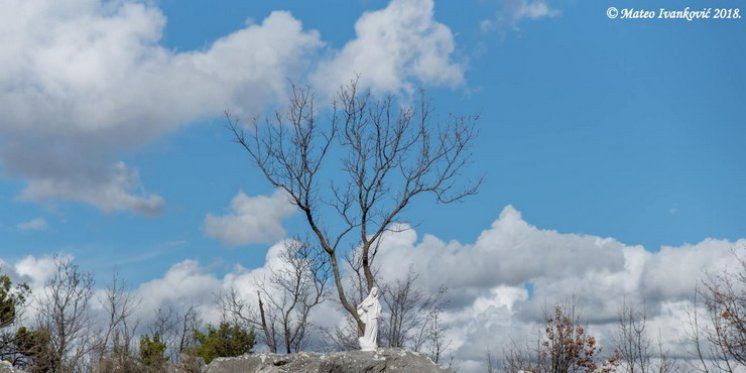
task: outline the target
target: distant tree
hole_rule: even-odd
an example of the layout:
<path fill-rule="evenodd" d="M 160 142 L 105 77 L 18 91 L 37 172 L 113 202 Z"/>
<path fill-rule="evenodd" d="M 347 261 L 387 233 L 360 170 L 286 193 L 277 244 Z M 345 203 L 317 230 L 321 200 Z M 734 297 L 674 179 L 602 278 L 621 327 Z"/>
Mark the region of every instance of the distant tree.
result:
<path fill-rule="evenodd" d="M 50 333 L 44 329 L 31 330 L 22 326 L 16 331 L 14 340 L 20 357 L 13 361 L 14 365 L 32 373 L 54 372 L 56 368 L 55 354 L 52 346 Z"/>
<path fill-rule="evenodd" d="M 29 287 L 24 283 L 14 285 L 9 276 L 5 275 L 0 275 L 0 329 L 3 329 L 13 324 L 16 320 L 21 308 L 25 303 L 27 297 L 30 292 Z"/>
<path fill-rule="evenodd" d="M 248 330 L 235 323 L 231 323 L 224 321 L 216 327 L 208 325 L 206 333 L 202 333 L 198 329 L 193 332 L 198 343 L 195 350 L 195 354 L 203 359 L 208 365 L 215 357 L 226 357 L 239 356 L 250 352 L 255 343 L 255 334 L 253 330 Z"/>
<path fill-rule="evenodd" d="M 4 360 L 13 361 L 17 358 L 18 352 L 17 344 L 15 340 L 15 325 L 16 325 L 30 291 L 29 287 L 24 283 L 14 285 L 9 276 L 5 275 L 0 275 L 0 360 Z"/>
<path fill-rule="evenodd" d="M 625 302 L 619 312 L 617 333 L 614 339 L 619 358 L 619 365 L 617 370 L 621 373 L 649 373 L 653 372 L 662 373 L 672 372 L 676 370 L 674 362 L 668 358 L 667 353 L 663 349 L 661 340 L 658 344 L 658 351 L 654 350 L 653 341 L 648 333 L 646 308 L 638 309 Z"/>
<path fill-rule="evenodd" d="M 376 284 L 373 266 L 382 236 L 396 224 L 409 204 L 420 196 L 431 194 L 441 203 L 450 203 L 475 193 L 480 182 L 463 184 L 462 171 L 469 162 L 471 142 L 475 137 L 474 123 L 477 116 L 451 116 L 441 123 L 436 119 L 423 93 L 413 106 L 401 105 L 393 95 L 377 99 L 368 92 L 360 92 L 355 81 L 341 88 L 331 107 L 330 120 L 324 123 L 316 111 L 312 91 L 293 85 L 288 110 L 278 112 L 267 121 L 255 120 L 248 127 L 228 115 L 228 125 L 235 139 L 246 151 L 270 184 L 287 192 L 292 203 L 300 209 L 307 225 L 319 248 L 328 257 L 340 304 L 357 324 L 358 334 L 363 331 L 364 325 L 357 314 L 355 302 L 345 292 L 338 254 L 341 246 L 360 247 L 362 268 L 367 292 Z M 343 157 L 340 174 L 324 182 L 320 172 L 334 146 Z M 331 189 L 330 196 L 321 192 Z M 334 233 L 330 227 L 340 227 Z"/>
<path fill-rule="evenodd" d="M 717 273 L 710 274 L 704 282 L 704 286 L 695 293 L 696 297 L 701 297 L 707 318 L 701 320 L 696 306 L 700 306 L 696 300 L 692 323 L 694 327 L 694 338 L 697 358 L 701 365 L 695 368 L 703 372 L 718 371 L 730 372 L 743 370 L 746 366 L 746 261 L 740 252 L 733 251 L 734 261 L 738 265 L 736 271 L 728 270 Z"/>
<path fill-rule="evenodd" d="M 140 337 L 139 352 L 139 356 L 142 363 L 146 366 L 157 371 L 161 371 L 165 367 L 167 360 L 165 353 L 167 346 L 161 339 L 160 334 L 156 332 L 152 337 L 146 334 Z"/>
<path fill-rule="evenodd" d="M 566 310 L 557 305 L 553 314 L 547 318 L 544 332 L 546 337 L 542 343 L 542 359 L 549 364 L 549 372 L 555 373 L 576 372 L 595 372 L 599 370 L 609 372 L 617 364 L 618 358 L 616 354 L 608 360 L 604 361 L 599 357 L 601 350 L 595 337 L 587 334 L 585 329 L 575 317 L 573 308 Z"/>
<path fill-rule="evenodd" d="M 427 352 L 434 362 L 439 362 L 448 344 L 444 337 L 440 320 L 440 312 L 445 302 L 444 298 L 447 292 L 447 288 L 442 288 L 434 295 L 429 294 L 417 286 L 418 274 L 411 269 L 404 278 L 388 283 L 384 283 L 381 287 L 384 306 L 384 316 L 381 325 L 380 344 L 389 347 L 404 347 L 419 352 Z"/>
<path fill-rule="evenodd" d="M 28 357 L 24 355 L 19 345 L 18 335 L 19 323 L 26 301 L 30 293 L 30 288 L 24 283 L 14 284 L 10 277 L 4 274 L 0 276 L 0 360 L 9 361 L 14 364 L 23 364 L 28 361 Z"/>
<path fill-rule="evenodd" d="M 195 309 L 193 305 L 191 305 L 182 313 L 177 313 L 178 319 L 177 339 L 178 343 L 178 352 L 180 355 L 190 349 L 196 341 L 196 339 L 194 331 L 198 329 L 200 322 Z"/>
<path fill-rule="evenodd" d="M 504 352 L 503 365 L 504 370 L 511 373 L 525 371 L 536 373 L 607 373 L 614 372 L 619 360 L 619 356 L 617 352 L 606 358 L 601 357 L 601 348 L 594 337 L 587 334 L 586 330 L 575 316 L 574 307 L 564 308 L 556 305 L 553 312 L 546 317 L 546 324 L 543 331 L 543 335 L 535 349 L 516 345 Z M 492 362 L 488 361 L 488 366 L 493 366 Z"/>
<path fill-rule="evenodd" d="M 133 352 L 133 338 L 135 338 L 138 322 L 132 318 L 140 300 L 129 291 L 127 285 L 115 271 L 111 281 L 107 286 L 100 301 L 104 309 L 105 318 L 101 332 L 97 334 L 94 350 L 100 363 L 106 361 L 115 366 L 120 367 L 130 366 L 135 367 L 137 358 Z"/>
<path fill-rule="evenodd" d="M 253 307 L 233 289 L 222 295 L 220 301 L 226 318 L 250 328 L 256 328 L 262 331 L 260 336 L 271 352 L 281 351 L 287 353 L 300 351 L 304 347 L 311 325 L 309 318 L 312 310 L 326 299 L 329 275 L 327 263 L 324 256 L 304 241 L 290 240 L 285 242 L 279 257 L 281 264 L 269 270 L 269 275 L 257 282 L 257 308 Z"/>
<path fill-rule="evenodd" d="M 84 367 L 84 360 L 93 349 L 92 339 L 91 318 L 89 305 L 93 292 L 93 278 L 90 273 L 81 271 L 78 266 L 68 259 L 56 258 L 55 263 L 55 269 L 51 277 L 45 285 L 45 292 L 38 297 L 39 310 L 38 318 L 39 328 L 47 332 L 50 338 L 53 367 L 53 371 L 70 372 L 81 371 Z"/>
<path fill-rule="evenodd" d="M 194 305 L 178 308 L 170 305 L 165 307 L 161 307 L 156 310 L 155 317 L 145 328 L 146 332 L 151 335 L 159 334 L 162 342 L 167 345 L 166 354 L 171 361 L 175 362 L 179 361 L 184 353 L 189 353 L 195 342 L 194 337 L 194 330 L 198 329 L 200 324 Z"/>

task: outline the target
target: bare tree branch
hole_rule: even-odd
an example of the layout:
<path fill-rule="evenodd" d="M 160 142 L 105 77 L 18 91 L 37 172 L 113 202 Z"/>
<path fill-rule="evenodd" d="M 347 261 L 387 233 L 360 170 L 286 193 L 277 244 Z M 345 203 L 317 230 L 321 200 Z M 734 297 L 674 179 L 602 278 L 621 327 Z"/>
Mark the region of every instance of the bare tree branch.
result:
<path fill-rule="evenodd" d="M 292 86 L 289 108 L 261 121 L 255 118 L 248 127 L 227 113 L 228 127 L 236 142 L 244 148 L 270 184 L 287 192 L 293 204 L 299 208 L 320 250 L 327 255 L 340 304 L 356 322 L 359 334 L 364 329 L 354 304 L 345 291 L 338 256 L 339 246 L 344 242 L 351 248 L 360 248 L 360 267 L 368 292 L 376 282 L 373 262 L 384 233 L 389 231 L 412 201 L 421 195 L 432 194 L 440 203 L 452 203 L 475 193 L 482 180 L 462 185 L 462 172 L 470 159 L 470 147 L 476 135 L 474 127 L 477 116 L 449 116 L 445 124 L 433 120 L 429 102 L 421 90 L 416 106 L 402 107 L 392 95 L 376 100 L 369 91 L 359 92 L 356 80 L 341 88 L 332 106 L 330 120 L 321 125 L 318 121 L 310 88 Z M 319 170 L 327 160 L 331 147 L 336 144 L 340 147 L 339 153 L 345 155 L 342 161 L 343 179 L 330 183 L 330 197 L 324 205 Z M 322 208 L 329 204 L 336 215 L 336 232 L 329 231 L 321 219 L 332 219 Z"/>

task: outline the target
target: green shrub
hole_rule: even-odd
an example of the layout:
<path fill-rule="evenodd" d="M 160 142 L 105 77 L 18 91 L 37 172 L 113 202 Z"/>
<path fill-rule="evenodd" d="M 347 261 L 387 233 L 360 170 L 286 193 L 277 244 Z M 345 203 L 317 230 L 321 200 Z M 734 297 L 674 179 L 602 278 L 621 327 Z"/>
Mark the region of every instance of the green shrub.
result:
<path fill-rule="evenodd" d="M 29 287 L 25 284 L 14 286 L 9 276 L 5 275 L 0 275 L 0 328 L 1 328 L 11 325 L 15 320 L 20 307 L 25 303 L 25 299 L 29 292 Z"/>
<path fill-rule="evenodd" d="M 160 368 L 165 364 L 166 360 L 165 354 L 166 344 L 161 340 L 158 332 L 156 332 L 151 339 L 149 335 L 143 335 L 140 340 L 139 353 L 140 351 L 140 358 L 143 364 L 152 368 Z"/>
<path fill-rule="evenodd" d="M 54 371 L 59 369 L 55 364 L 54 354 L 52 346 L 50 333 L 44 329 L 39 329 L 33 330 L 22 326 L 16 331 L 14 339 L 16 344 L 17 351 L 23 358 L 18 361 L 17 365 L 32 373 L 37 373 Z"/>
<path fill-rule="evenodd" d="M 226 357 L 239 356 L 250 352 L 255 343 L 255 334 L 253 330 L 246 330 L 239 325 L 226 322 L 221 322 L 217 328 L 209 324 L 206 334 L 195 330 L 195 338 L 199 343 L 195 351 L 196 355 L 203 358 L 208 365 L 215 357 Z"/>

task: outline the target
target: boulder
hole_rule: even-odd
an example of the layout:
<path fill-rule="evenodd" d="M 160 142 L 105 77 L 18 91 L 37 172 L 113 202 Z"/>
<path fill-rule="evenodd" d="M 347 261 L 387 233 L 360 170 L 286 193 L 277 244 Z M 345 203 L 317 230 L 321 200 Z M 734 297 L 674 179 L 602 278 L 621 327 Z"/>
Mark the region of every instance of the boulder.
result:
<path fill-rule="evenodd" d="M 380 349 L 376 351 L 355 351 L 324 353 L 308 353 L 304 352 L 286 355 L 265 353 L 251 354 L 229 358 L 218 358 L 212 361 L 207 368 L 206 373 L 275 373 L 298 372 L 326 373 L 370 372 L 411 373 L 452 372 L 451 370 L 440 368 L 424 355 L 414 352 L 396 348 Z"/>
<path fill-rule="evenodd" d="M 7 361 L 0 361 L 0 373 L 25 373 L 25 372 L 21 370 L 15 369 L 11 363 Z"/>

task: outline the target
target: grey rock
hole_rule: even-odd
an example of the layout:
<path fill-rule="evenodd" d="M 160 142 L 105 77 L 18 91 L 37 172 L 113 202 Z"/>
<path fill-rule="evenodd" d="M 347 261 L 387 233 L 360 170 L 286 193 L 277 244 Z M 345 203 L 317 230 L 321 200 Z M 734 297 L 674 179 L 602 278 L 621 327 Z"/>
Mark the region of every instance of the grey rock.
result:
<path fill-rule="evenodd" d="M 298 372 L 321 373 L 353 373 L 357 372 L 376 373 L 439 373 L 452 372 L 451 370 L 440 368 L 427 357 L 418 353 L 396 348 L 385 349 L 380 348 L 376 351 L 354 351 L 327 353 L 308 353 L 304 352 L 286 355 L 265 353 L 251 354 L 230 358 L 216 358 L 207 368 L 206 373 L 279 373 Z"/>
<path fill-rule="evenodd" d="M 13 366 L 10 362 L 6 361 L 0 361 L 0 373 L 25 373 L 25 371 L 20 370 L 13 367 Z"/>
<path fill-rule="evenodd" d="M 0 373 L 13 373 L 14 371 L 12 364 L 6 361 L 0 361 Z"/>

